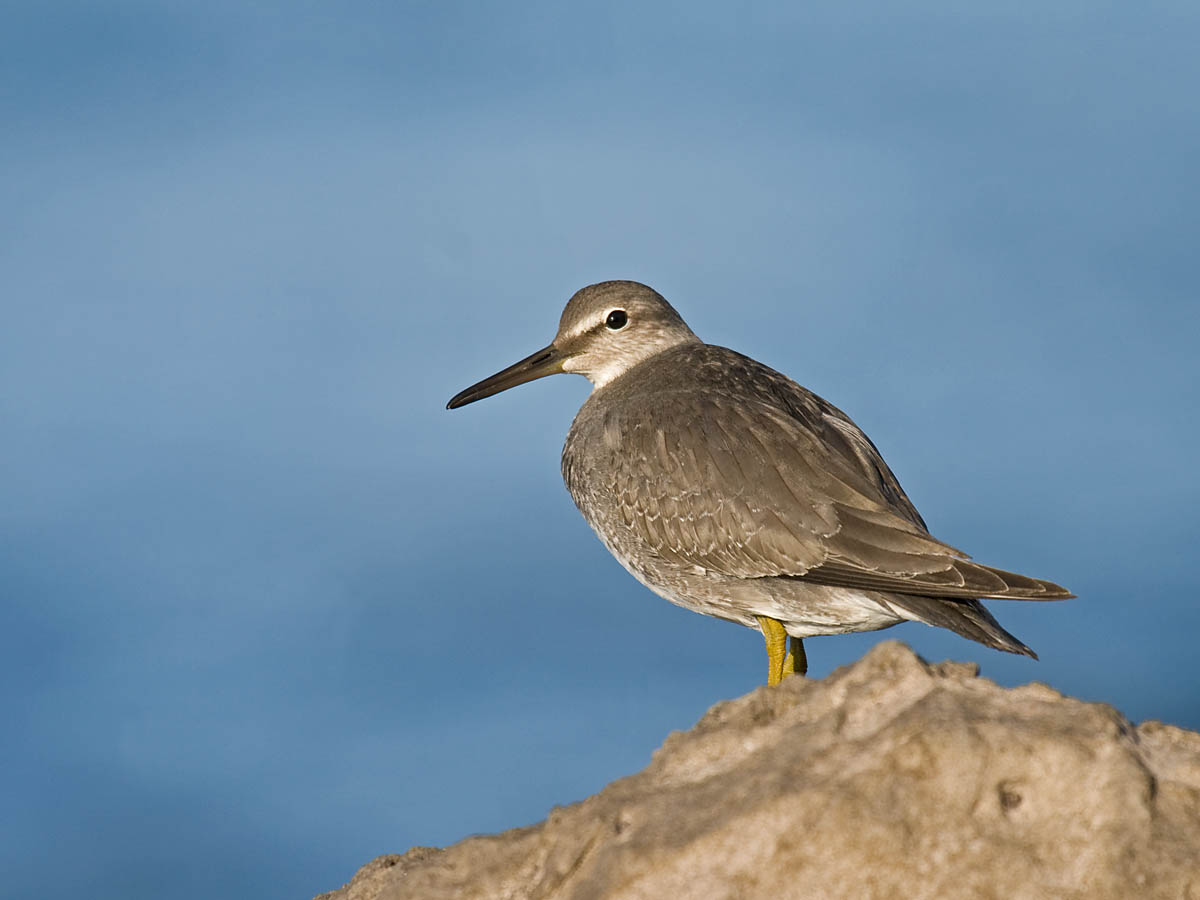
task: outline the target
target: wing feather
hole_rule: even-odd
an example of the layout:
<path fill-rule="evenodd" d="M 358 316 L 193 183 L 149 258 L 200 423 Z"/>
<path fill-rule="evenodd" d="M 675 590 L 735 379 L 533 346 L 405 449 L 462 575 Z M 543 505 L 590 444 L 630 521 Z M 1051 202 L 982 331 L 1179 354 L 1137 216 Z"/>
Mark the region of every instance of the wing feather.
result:
<path fill-rule="evenodd" d="M 741 578 L 792 577 L 829 585 L 946 598 L 1009 597 L 1027 599 L 1055 599 L 1071 596 L 1058 585 L 973 563 L 963 552 L 934 538 L 869 439 L 843 413 L 771 370 L 761 368 L 775 378 L 770 399 L 739 391 L 701 393 L 684 390 L 655 391 L 639 396 L 638 402 L 605 410 L 602 432 L 588 449 L 607 458 L 595 460 L 595 471 L 606 472 L 624 524 L 665 561 Z"/>

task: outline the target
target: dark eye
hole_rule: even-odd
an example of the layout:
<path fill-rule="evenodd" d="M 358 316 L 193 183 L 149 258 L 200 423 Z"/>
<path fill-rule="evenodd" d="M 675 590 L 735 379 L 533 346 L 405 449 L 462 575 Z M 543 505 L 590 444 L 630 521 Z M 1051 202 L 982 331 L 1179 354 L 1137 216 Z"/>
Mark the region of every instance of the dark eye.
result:
<path fill-rule="evenodd" d="M 615 309 L 609 313 L 606 319 L 606 324 L 609 329 L 614 330 L 619 330 L 627 324 L 628 320 L 628 316 L 625 310 L 619 309 Z"/>

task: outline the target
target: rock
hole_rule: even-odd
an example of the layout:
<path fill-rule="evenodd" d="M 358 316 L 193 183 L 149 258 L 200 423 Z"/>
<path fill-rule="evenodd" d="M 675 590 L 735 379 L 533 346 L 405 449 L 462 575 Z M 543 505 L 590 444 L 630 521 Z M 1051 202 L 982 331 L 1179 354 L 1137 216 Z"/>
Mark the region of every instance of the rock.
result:
<path fill-rule="evenodd" d="M 977 667 L 955 663 L 927 665 L 903 644 L 884 641 L 860 661 L 817 682 L 798 678 L 714 706 L 690 732 L 671 734 L 643 772 L 617 781 L 581 803 L 557 809 L 540 825 L 465 840 L 445 849 L 419 848 L 370 862 L 341 890 L 322 895 L 320 900 L 484 900 L 593 900 L 899 898 L 1030 898 L 1163 898 L 1200 900 L 1200 734 L 1153 722 L 1134 727 L 1109 706 L 1074 700 L 1038 683 L 1007 690 L 977 676 Z"/>

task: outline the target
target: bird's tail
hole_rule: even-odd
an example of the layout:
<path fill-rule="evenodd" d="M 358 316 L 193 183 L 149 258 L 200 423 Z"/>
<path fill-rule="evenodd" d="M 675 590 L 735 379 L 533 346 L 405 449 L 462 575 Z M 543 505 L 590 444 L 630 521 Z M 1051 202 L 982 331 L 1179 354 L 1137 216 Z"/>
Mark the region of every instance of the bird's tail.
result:
<path fill-rule="evenodd" d="M 1036 653 L 1013 635 L 1006 631 L 980 602 L 974 599 L 958 599 L 892 594 L 888 594 L 888 602 L 900 616 L 934 626 L 949 629 L 967 638 L 993 648 L 1038 659 Z"/>

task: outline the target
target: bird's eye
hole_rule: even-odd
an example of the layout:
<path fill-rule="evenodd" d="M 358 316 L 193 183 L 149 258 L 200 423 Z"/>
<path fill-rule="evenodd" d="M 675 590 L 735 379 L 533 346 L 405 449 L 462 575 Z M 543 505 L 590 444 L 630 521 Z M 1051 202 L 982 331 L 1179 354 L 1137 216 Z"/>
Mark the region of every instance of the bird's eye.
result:
<path fill-rule="evenodd" d="M 612 330 L 619 330 L 626 326 L 628 320 L 628 316 L 625 310 L 619 309 L 615 309 L 608 313 L 606 320 L 606 326 Z"/>

